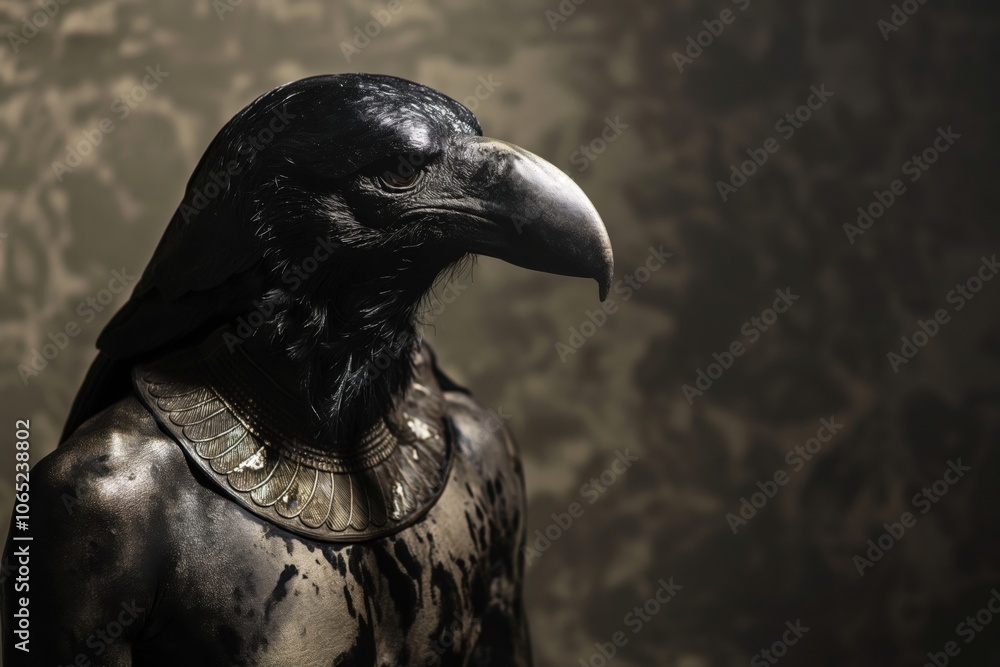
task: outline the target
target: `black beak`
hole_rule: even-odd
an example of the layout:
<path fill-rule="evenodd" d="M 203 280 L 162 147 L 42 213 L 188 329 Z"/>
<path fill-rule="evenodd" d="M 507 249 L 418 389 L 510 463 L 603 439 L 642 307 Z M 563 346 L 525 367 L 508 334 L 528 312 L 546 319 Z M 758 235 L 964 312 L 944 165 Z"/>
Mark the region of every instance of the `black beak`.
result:
<path fill-rule="evenodd" d="M 607 296 L 613 279 L 613 253 L 606 229 L 596 209 L 576 183 L 554 165 L 519 147 L 502 141 L 476 136 L 462 136 L 453 142 L 450 159 L 461 197 L 445 204 L 452 211 L 466 214 L 446 236 L 465 252 L 487 255 L 529 269 L 568 276 L 591 278 L 597 281 L 602 302 Z"/>

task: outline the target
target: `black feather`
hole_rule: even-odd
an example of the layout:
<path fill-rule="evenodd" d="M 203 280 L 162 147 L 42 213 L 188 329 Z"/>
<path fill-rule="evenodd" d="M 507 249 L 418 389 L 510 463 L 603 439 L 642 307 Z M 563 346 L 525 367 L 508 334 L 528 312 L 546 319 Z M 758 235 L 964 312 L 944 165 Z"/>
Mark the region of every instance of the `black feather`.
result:
<path fill-rule="evenodd" d="M 388 76 L 349 74 L 313 77 L 287 84 L 264 94 L 232 118 L 214 138 L 192 174 L 185 193 L 132 296 L 103 331 L 97 342 L 101 352 L 81 389 L 63 433 L 64 440 L 86 419 L 129 392 L 127 369 L 135 362 L 154 358 L 191 343 L 253 311 L 270 313 L 256 334 L 298 366 L 316 423 L 317 436 L 333 441 L 356 434 L 384 414 L 411 379 L 410 354 L 416 342 L 415 321 L 420 301 L 442 268 L 461 256 L 442 258 L 440 266 L 425 261 L 422 237 L 407 226 L 361 224 L 343 191 L 353 174 L 402 155 L 418 154 L 431 161 L 453 134 L 482 134 L 474 115 L 455 101 L 425 86 Z M 289 287 L 288 274 L 319 244 L 334 248 L 329 259 L 296 290 Z M 374 362 L 386 358 L 395 361 L 384 369 Z"/>

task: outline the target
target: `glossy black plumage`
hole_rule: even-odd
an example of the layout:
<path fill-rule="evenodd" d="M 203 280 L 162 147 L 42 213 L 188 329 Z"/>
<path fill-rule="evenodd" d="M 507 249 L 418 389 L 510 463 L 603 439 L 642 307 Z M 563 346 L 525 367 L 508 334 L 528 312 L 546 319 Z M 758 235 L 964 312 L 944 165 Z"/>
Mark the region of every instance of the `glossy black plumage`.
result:
<path fill-rule="evenodd" d="M 128 364 L 139 359 L 148 359 L 202 337 L 208 330 L 254 311 L 268 273 L 281 273 L 281 258 L 267 266 L 276 249 L 267 243 L 276 236 L 311 247 L 317 240 L 295 228 L 316 204 L 314 198 L 338 186 L 337 180 L 388 158 L 418 154 L 430 157 L 444 149 L 445 139 L 455 133 L 482 134 L 474 114 L 449 98 L 426 87 L 394 77 L 366 75 L 325 75 L 293 82 L 262 95 L 230 120 L 212 141 L 189 180 L 185 194 L 132 295 L 105 328 L 98 341 L 99 354 L 75 402 L 63 432 L 63 442 L 85 420 L 128 393 Z M 234 161 L 240 172 L 222 179 L 226 187 L 218 187 L 219 178 Z M 214 197 L 204 194 L 213 183 L 219 190 Z M 298 197 L 305 206 L 291 207 Z"/>

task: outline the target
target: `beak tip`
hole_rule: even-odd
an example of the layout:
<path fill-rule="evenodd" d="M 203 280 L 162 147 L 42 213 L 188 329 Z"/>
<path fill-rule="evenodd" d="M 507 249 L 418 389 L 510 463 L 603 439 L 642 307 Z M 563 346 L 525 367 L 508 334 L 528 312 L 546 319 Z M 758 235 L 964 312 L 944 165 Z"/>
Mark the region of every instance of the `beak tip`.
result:
<path fill-rule="evenodd" d="M 605 250 L 604 272 L 602 276 L 596 278 L 599 288 L 599 296 L 601 303 L 606 300 L 613 282 L 614 270 L 614 262 L 612 252 L 609 244 Z"/>
<path fill-rule="evenodd" d="M 599 298 L 601 302 L 605 302 L 608 297 L 612 281 L 610 274 L 609 276 L 597 280 L 599 291 Z"/>

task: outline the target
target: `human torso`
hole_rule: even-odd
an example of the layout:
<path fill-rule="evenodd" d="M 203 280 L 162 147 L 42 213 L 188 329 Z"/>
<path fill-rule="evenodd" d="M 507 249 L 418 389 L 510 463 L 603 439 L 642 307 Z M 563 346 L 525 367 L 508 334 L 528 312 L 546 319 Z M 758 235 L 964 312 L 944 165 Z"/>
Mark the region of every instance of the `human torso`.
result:
<path fill-rule="evenodd" d="M 443 494 L 422 520 L 397 534 L 358 544 L 326 544 L 290 533 L 256 517 L 203 483 L 193 472 L 176 479 L 177 495 L 162 519 L 170 551 L 164 559 L 158 595 L 133 654 L 137 665 L 358 665 L 411 665 L 466 664 L 481 634 L 481 620 L 493 609 L 518 610 L 516 550 L 522 515 L 522 487 L 515 457 L 499 434 L 481 443 L 457 430 L 457 456 Z M 467 406 L 457 404 L 459 430 L 473 418 Z"/>

